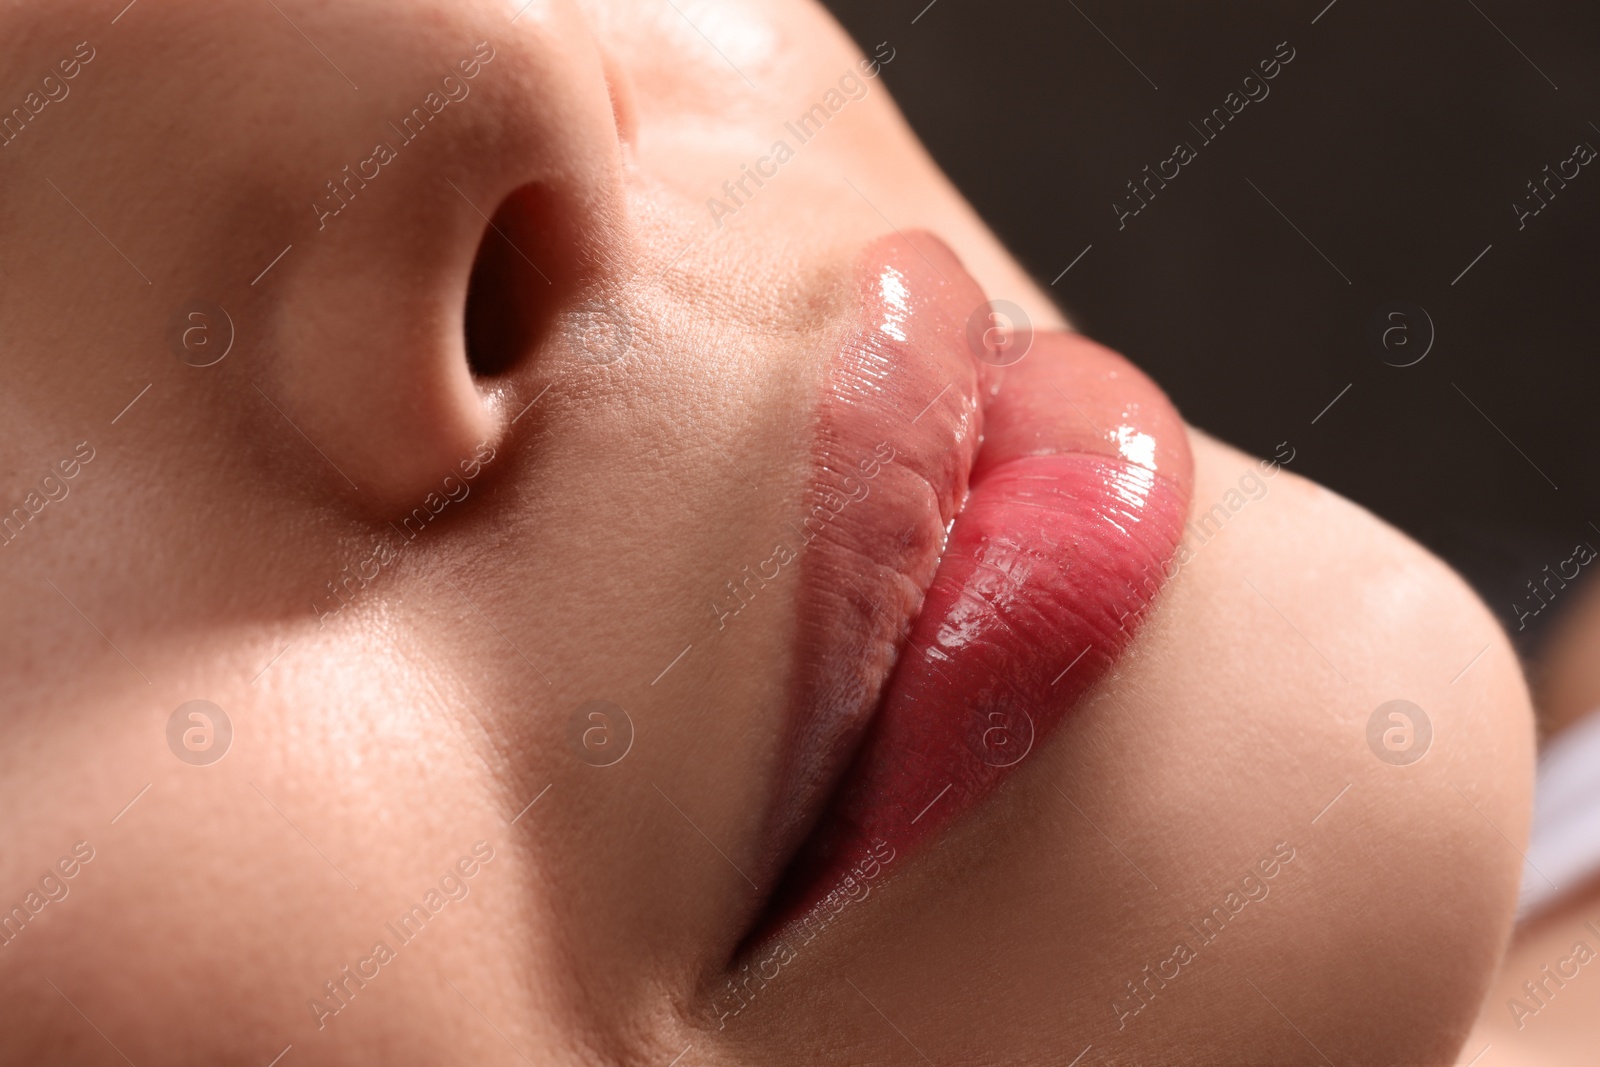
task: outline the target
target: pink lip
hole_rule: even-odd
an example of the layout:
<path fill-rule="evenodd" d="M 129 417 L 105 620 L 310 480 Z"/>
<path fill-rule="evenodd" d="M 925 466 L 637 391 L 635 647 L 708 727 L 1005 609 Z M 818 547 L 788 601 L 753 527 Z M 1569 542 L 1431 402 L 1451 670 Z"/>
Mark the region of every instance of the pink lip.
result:
<path fill-rule="evenodd" d="M 801 680 L 775 838 L 781 849 L 812 829 L 786 879 L 777 917 L 793 917 L 850 888 L 887 857 L 903 857 L 939 833 L 1013 772 L 1124 652 L 1164 581 L 1186 516 L 1192 473 L 1184 426 L 1160 390 L 1120 356 L 1071 333 L 1038 333 L 1025 359 L 1002 370 L 978 359 L 967 341 L 967 321 L 985 298 L 950 250 L 930 235 L 881 238 L 856 261 L 858 324 L 842 344 L 818 421 L 817 488 L 804 525 Z"/>

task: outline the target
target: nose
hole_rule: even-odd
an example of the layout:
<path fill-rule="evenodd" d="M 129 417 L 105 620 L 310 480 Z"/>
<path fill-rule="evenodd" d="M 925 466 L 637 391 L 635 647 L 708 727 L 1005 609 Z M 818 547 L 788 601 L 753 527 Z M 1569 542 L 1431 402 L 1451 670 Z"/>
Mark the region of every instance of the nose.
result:
<path fill-rule="evenodd" d="M 496 437 L 506 414 L 489 397 L 485 382 L 519 367 L 563 308 L 584 300 L 605 283 L 600 268 L 619 241 L 620 151 L 603 61 L 581 18 L 568 5 L 537 0 L 519 11 L 511 4 L 409 2 L 383 9 L 300 4 L 298 14 L 347 60 L 343 74 L 362 78 L 357 90 L 324 76 L 297 92 L 306 129 L 278 128 L 270 143 L 277 158 L 292 161 L 277 186 L 295 210 L 286 239 L 306 254 L 281 264 L 278 298 L 267 321 L 285 408 L 298 412 L 358 486 L 388 508 L 413 505 L 479 443 Z M 307 62 L 305 42 L 283 38 Z"/>
<path fill-rule="evenodd" d="M 197 295 L 227 309 L 237 332 L 234 357 L 216 366 L 201 401 L 240 419 L 277 444 L 266 460 L 375 510 L 392 512 L 412 507 L 480 444 L 504 432 L 507 378 L 527 363 L 563 309 L 593 305 L 622 246 L 622 156 L 605 59 L 580 15 L 566 0 L 391 0 L 385 3 L 277 0 L 269 5 L 184 4 L 147 12 L 133 7 L 105 31 L 96 67 L 86 67 L 70 105 L 113 112 L 119 132 L 101 151 L 120 174 L 126 196 L 117 234 L 120 247 L 137 247 L 156 302 L 170 309 Z M 194 77 L 154 76 L 148 56 L 158 68 Z M 41 161 L 57 146 L 37 137 Z"/>

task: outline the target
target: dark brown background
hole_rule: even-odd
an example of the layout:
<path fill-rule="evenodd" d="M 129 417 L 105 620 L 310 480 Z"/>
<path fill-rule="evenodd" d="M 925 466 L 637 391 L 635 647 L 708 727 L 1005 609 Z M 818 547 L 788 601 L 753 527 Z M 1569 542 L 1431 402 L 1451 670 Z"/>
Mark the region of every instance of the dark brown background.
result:
<path fill-rule="evenodd" d="M 1244 3 L 976 0 L 832 0 L 830 7 L 868 52 L 885 40 L 897 50 L 883 77 L 931 152 L 1035 277 L 1046 287 L 1088 244 L 1094 246 L 1051 290 L 1084 331 L 1132 356 L 1167 389 L 1193 424 L 1260 455 L 1287 439 L 1298 451 L 1293 466 L 1396 524 L 1462 569 L 1514 632 L 1513 600 L 1583 539 L 1599 546 L 1600 471 L 1595 410 L 1600 161 L 1587 167 L 1520 232 L 1511 205 L 1530 181 L 1585 141 L 1600 149 L 1600 42 L 1600 5 L 1473 0 Z M 1403 370 L 1383 364 L 1368 326 L 1397 300 L 1425 307 L 1438 338 L 1423 362 Z M 1297 56 L 1213 143 L 1202 147 L 1191 128 L 1284 40 Z M 1144 167 L 1168 156 L 1179 139 L 1199 147 L 1199 156 L 1120 232 L 1112 204 Z M 1520 635 L 1525 652 L 1589 577 L 1586 573 Z M 1349 383 L 1354 386 L 1314 426 L 1311 421 Z M 1490 243 L 1493 247 L 1455 286 L 1450 283 Z"/>

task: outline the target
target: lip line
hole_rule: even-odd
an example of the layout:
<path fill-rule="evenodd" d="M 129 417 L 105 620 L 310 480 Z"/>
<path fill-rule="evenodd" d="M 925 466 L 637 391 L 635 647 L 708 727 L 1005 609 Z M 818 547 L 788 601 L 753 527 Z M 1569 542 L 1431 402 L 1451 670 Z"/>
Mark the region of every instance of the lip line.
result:
<path fill-rule="evenodd" d="M 788 717 L 791 724 L 767 837 L 774 886 L 827 807 L 881 706 L 895 668 L 910 642 L 918 611 L 906 609 L 909 598 L 918 609 L 937 572 L 975 460 L 989 375 L 964 344 L 964 321 L 946 332 L 963 339 L 957 350 L 945 338 L 936 343 L 919 343 L 920 321 L 895 302 L 909 293 L 888 293 L 862 266 L 876 253 L 892 248 L 911 270 L 930 272 L 943 284 L 962 292 L 965 307 L 977 307 L 985 297 L 946 245 L 933 235 L 913 231 L 880 237 L 859 250 L 854 258 L 854 320 L 835 341 L 813 427 L 816 477 L 800 527 L 801 626 L 831 613 L 815 603 L 840 589 L 851 590 L 870 630 L 857 652 L 819 656 L 820 662 L 798 667 Z M 881 582 L 883 566 L 850 569 L 837 584 L 823 580 L 832 560 L 818 560 L 841 546 L 814 539 L 838 531 L 833 519 L 857 520 L 890 490 L 887 481 L 913 479 L 924 497 L 916 514 L 899 516 L 913 529 L 905 539 L 924 538 L 923 557 L 916 566 L 894 568 L 893 582 Z M 964 461 L 907 468 L 905 437 L 927 433 L 937 421 L 929 415 L 942 404 L 954 411 L 941 457 L 966 455 Z M 928 365 L 949 365 L 912 403 L 884 403 L 885 383 L 911 366 L 925 371 Z M 851 684 L 818 678 L 839 662 L 864 664 L 854 701 L 838 698 Z M 847 502 L 821 526 L 814 520 L 832 492 Z M 843 720 L 807 734 L 806 723 L 831 716 Z M 852 501 L 851 478 L 859 473 L 867 496 Z M 883 359 L 876 341 L 901 350 L 895 360 Z M 858 557 L 871 557 L 846 536 L 843 547 Z M 839 705 L 818 712 L 831 693 Z"/>

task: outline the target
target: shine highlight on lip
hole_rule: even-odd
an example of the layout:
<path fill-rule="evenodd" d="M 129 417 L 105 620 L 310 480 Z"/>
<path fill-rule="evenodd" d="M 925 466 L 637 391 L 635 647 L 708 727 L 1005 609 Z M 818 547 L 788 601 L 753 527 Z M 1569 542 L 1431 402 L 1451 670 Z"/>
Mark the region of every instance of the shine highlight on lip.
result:
<path fill-rule="evenodd" d="M 1160 390 L 1122 357 L 1073 333 L 1039 333 L 1025 359 L 1002 370 L 970 349 L 965 324 L 985 297 L 948 248 L 929 234 L 883 237 L 860 252 L 855 273 L 857 319 L 830 370 L 816 428 L 816 481 L 809 514 L 827 519 L 808 532 L 799 636 L 803 652 L 771 840 L 780 855 L 794 852 L 768 926 L 815 921 L 854 881 L 863 857 L 914 852 L 998 786 L 1114 665 L 1161 589 L 1187 513 L 1193 473 L 1185 428 Z"/>

